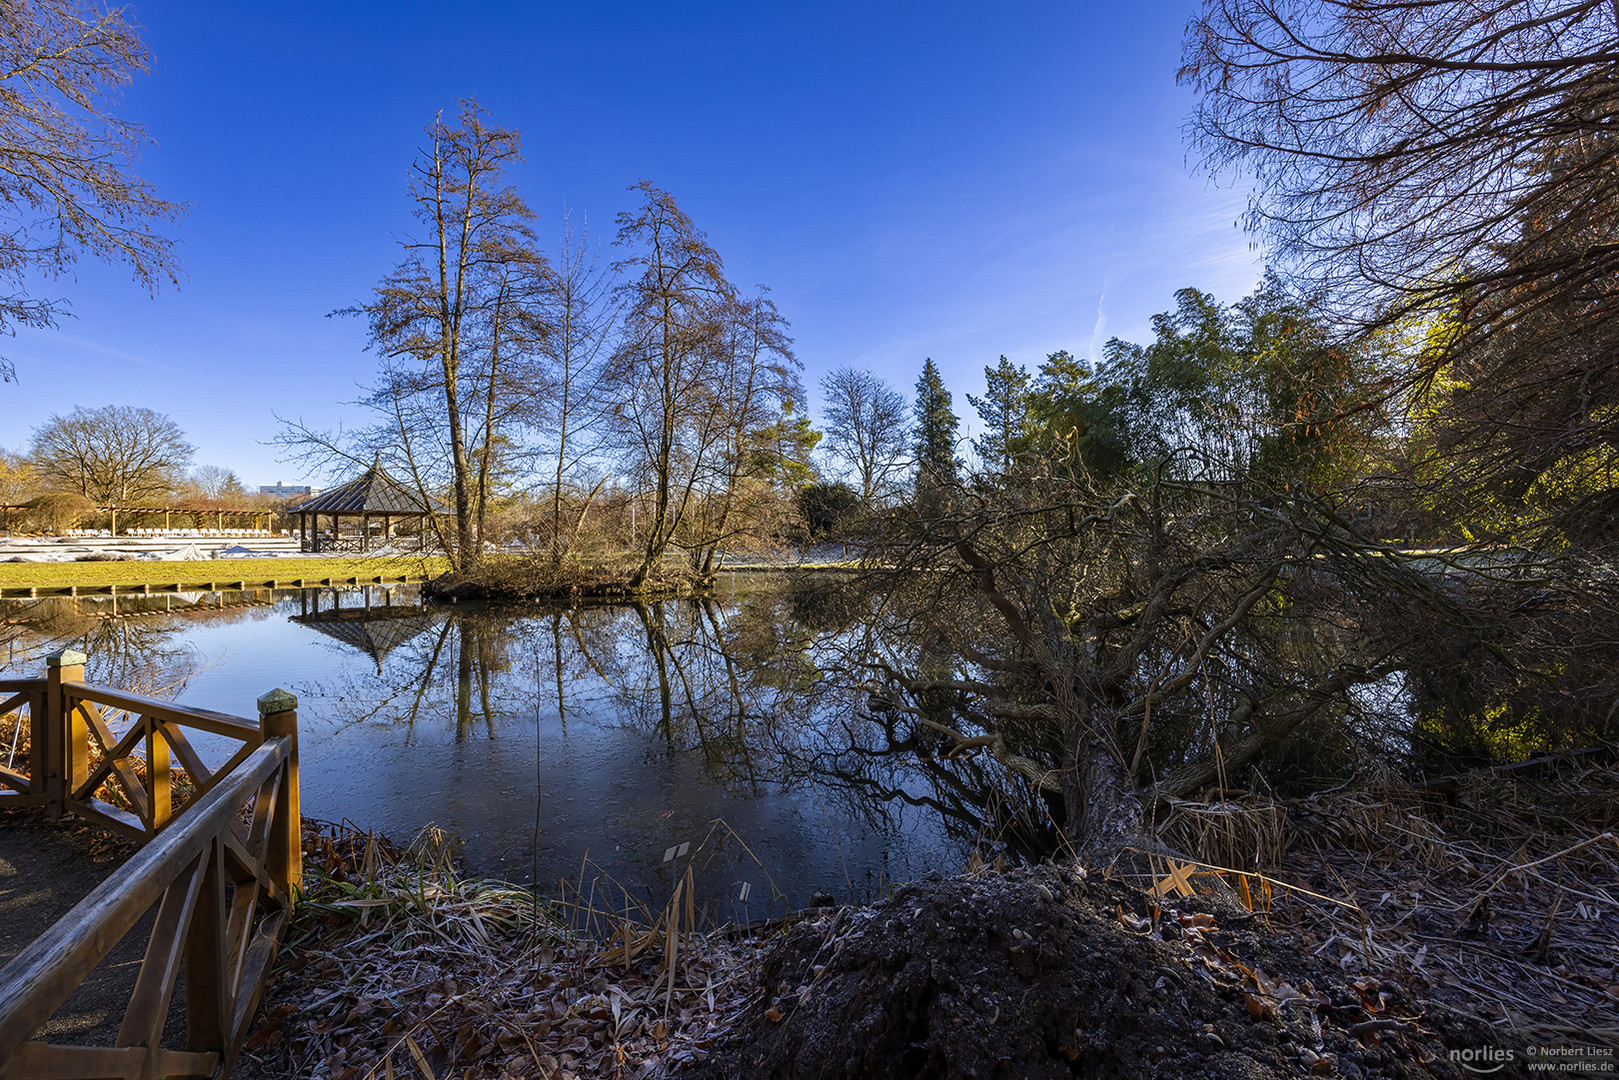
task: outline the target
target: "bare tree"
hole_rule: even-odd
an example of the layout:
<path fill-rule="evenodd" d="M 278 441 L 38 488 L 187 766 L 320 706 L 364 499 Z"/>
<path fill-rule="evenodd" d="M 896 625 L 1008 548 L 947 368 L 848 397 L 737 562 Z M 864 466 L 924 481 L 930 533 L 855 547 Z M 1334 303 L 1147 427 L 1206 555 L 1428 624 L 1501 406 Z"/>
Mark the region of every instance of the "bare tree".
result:
<path fill-rule="evenodd" d="M 802 366 L 792 351 L 786 321 L 765 294 L 732 302 L 723 313 L 723 339 L 710 388 L 719 407 L 719 453 L 715 459 L 712 503 L 701 534 L 692 545 L 694 566 L 704 577 L 715 571 L 721 546 L 750 528 L 761 505 L 779 501 L 772 480 L 782 456 L 781 430 L 792 415 L 803 411 L 805 394 L 797 373 Z"/>
<path fill-rule="evenodd" d="M 653 504 L 647 517 L 639 565 L 631 576 L 631 587 L 640 587 L 654 572 L 700 493 L 699 486 L 713 468 L 723 424 L 723 409 L 710 384 L 717 372 L 725 310 L 736 301 L 736 290 L 725 278 L 719 255 L 669 193 L 644 180 L 633 188 L 644 200 L 638 210 L 619 214 L 617 243 L 631 251 L 617 266 L 635 275 L 620 286 L 626 310 L 622 338 L 612 361 L 611 376 L 617 400 L 613 412 L 614 428 L 630 465 L 652 489 Z"/>
<path fill-rule="evenodd" d="M 25 501 L 36 482 L 31 464 L 24 455 L 0 449 L 0 504 L 15 505 Z"/>
<path fill-rule="evenodd" d="M 549 331 L 543 310 L 553 274 L 537 249 L 512 247 L 490 267 L 486 289 L 487 301 L 479 326 L 479 339 L 487 364 L 487 376 L 474 381 L 472 401 L 482 400 L 482 416 L 469 434 L 477 469 L 475 495 L 476 538 L 479 551 L 488 535 L 488 512 L 497 489 L 506 489 L 520 469 L 514 431 L 540 414 L 539 398 L 547 388 L 546 372 L 540 360 Z"/>
<path fill-rule="evenodd" d="M 383 417 L 382 422 L 350 439 L 293 425 L 281 441 L 305 452 L 360 461 L 370 454 L 383 455 L 412 481 L 424 502 L 432 491 L 448 489 L 455 519 L 448 534 L 433 520 L 457 570 L 480 563 L 489 501 L 517 454 L 516 430 L 534 415 L 540 376 L 538 359 L 547 331 L 543 313 L 551 270 L 533 242 L 532 214 L 515 189 L 503 183 L 506 171 L 520 160 L 518 132 L 494 127 L 477 102 L 466 100 L 454 127 L 438 116 L 427 130 L 429 142 L 414 164 L 408 192 L 424 234 L 401 239 L 404 261 L 378 285 L 375 300 L 352 311 L 368 318 L 372 348 L 382 357 L 382 370 L 364 403 Z"/>
<path fill-rule="evenodd" d="M 33 432 L 29 455 L 42 482 L 57 489 L 76 492 L 101 505 L 119 506 L 168 494 L 182 479 L 194 449 L 173 419 L 147 408 L 128 406 L 106 406 L 95 409 L 77 408 L 67 416 L 53 415 Z"/>
<path fill-rule="evenodd" d="M 570 216 L 565 215 L 556 271 L 548 280 L 546 317 L 550 330 L 544 349 L 550 387 L 545 408 L 546 426 L 554 443 L 555 464 L 552 479 L 550 545 L 553 565 L 561 561 L 565 543 L 562 522 L 564 488 L 580 465 L 600 444 L 599 424 L 603 383 L 616 317 L 614 278 L 589 249 L 587 229 L 574 233 Z M 575 537 L 594 496 L 605 480 L 599 482 L 581 503 L 568 534 Z"/>
<path fill-rule="evenodd" d="M 1281 5 L 1244 0 L 1210 0 L 1188 29 L 1180 78 L 1203 96 L 1190 130 L 1210 166 L 1245 166 L 1258 179 L 1249 216 L 1284 252 L 1340 285 L 1344 295 L 1380 310 L 1389 301 L 1452 291 L 1462 275 L 1473 278 L 1503 269 L 1497 247 L 1518 240 L 1526 216 L 1563 217 L 1570 200 L 1590 201 L 1606 187 L 1615 147 L 1607 134 L 1619 100 L 1608 85 L 1619 48 L 1615 9 L 1605 0 L 1496 0 L 1483 4 L 1450 0 L 1415 7 L 1400 0 L 1317 0 Z M 1568 142 L 1582 140 L 1598 153 L 1566 170 L 1548 168 Z"/>
<path fill-rule="evenodd" d="M 143 128 L 111 113 L 119 89 L 147 69 L 147 53 L 128 10 L 76 0 L 32 0 L 0 5 L 0 207 L 0 278 L 11 291 L 0 298 L 0 330 L 53 326 L 63 301 L 30 296 L 26 288 L 32 275 L 56 276 L 70 269 L 81 253 L 130 266 L 137 282 L 153 291 L 164 278 L 175 282 L 178 271 L 172 241 L 153 232 L 154 223 L 176 220 L 181 208 L 158 197 L 151 185 L 132 171 L 147 138 Z M 0 359 L 0 382 L 15 377 L 11 363 Z"/>
<path fill-rule="evenodd" d="M 247 494 L 245 487 L 235 472 L 225 467 L 213 465 L 205 465 L 194 468 L 183 483 L 184 487 L 193 490 L 198 497 L 207 500 L 242 500 Z"/>
<path fill-rule="evenodd" d="M 911 406 L 904 396 L 873 373 L 845 366 L 824 377 L 820 386 L 826 402 L 826 452 L 857 481 L 862 504 L 868 507 L 895 490 L 908 462 Z"/>

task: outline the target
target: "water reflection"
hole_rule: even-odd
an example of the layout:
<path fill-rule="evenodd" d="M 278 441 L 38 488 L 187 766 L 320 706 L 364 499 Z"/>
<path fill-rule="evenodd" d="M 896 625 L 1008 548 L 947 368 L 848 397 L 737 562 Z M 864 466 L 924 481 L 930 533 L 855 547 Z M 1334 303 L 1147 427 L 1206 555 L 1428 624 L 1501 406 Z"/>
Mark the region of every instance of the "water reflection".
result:
<path fill-rule="evenodd" d="M 640 899 L 658 902 L 685 866 L 661 857 L 671 847 L 692 843 L 706 895 L 735 899 L 749 883 L 753 918 L 767 913 L 773 894 L 797 907 L 816 890 L 863 897 L 931 868 L 951 869 L 967 856 L 959 840 L 995 831 L 964 811 L 966 797 L 950 762 L 938 780 L 902 741 L 885 754 L 851 754 L 851 740 L 882 743 L 881 729 L 860 718 L 859 662 L 875 642 L 861 610 L 822 583 L 785 590 L 743 585 L 712 601 L 492 609 L 421 604 L 415 588 L 319 590 L 118 599 L 116 618 L 106 598 L 55 599 L 2 604 L 15 667 L 34 672 L 44 651 L 70 646 L 90 653 L 92 678 L 127 685 L 141 666 L 189 675 L 178 696 L 200 706 L 248 715 L 253 697 L 278 684 L 299 693 L 305 813 L 333 820 L 347 818 L 405 839 L 429 820 L 463 835 L 472 868 L 521 880 L 578 880 L 582 859 Z"/>
<path fill-rule="evenodd" d="M 324 612 L 320 606 L 321 590 L 301 590 L 299 598 L 300 613 L 291 620 L 354 648 L 372 657 L 380 674 L 384 659 L 395 649 L 430 629 L 436 620 L 418 603 L 394 606 L 395 588 L 380 589 L 384 603 L 374 608 L 372 604 L 371 587 L 360 588 L 361 604 L 359 608 L 343 608 L 340 595 Z"/>
<path fill-rule="evenodd" d="M 222 594 L 184 593 L 133 598 L 114 596 L 86 598 L 50 597 L 0 602 L 0 645 L 4 650 L 4 669 L 9 675 L 40 674 L 46 654 L 63 649 L 77 650 L 88 656 L 86 675 L 89 680 L 158 696 L 173 696 L 183 690 L 189 678 L 207 663 L 207 656 L 184 632 L 185 627 L 232 619 L 240 605 L 268 601 L 268 591 L 261 594 L 243 593 L 223 613 L 220 608 Z"/>
<path fill-rule="evenodd" d="M 950 865 L 961 856 L 931 806 L 925 787 L 889 768 L 881 792 L 893 802 L 874 802 L 869 766 L 853 782 L 836 768 L 861 695 L 833 673 L 849 652 L 847 626 L 802 618 L 805 598 L 791 591 L 756 589 L 727 600 L 521 608 L 359 606 L 351 595 L 337 608 L 302 605 L 293 622 L 323 635 L 322 647 L 365 660 L 293 686 L 307 702 L 324 702 L 333 741 L 364 730 L 387 742 L 446 757 L 429 776 L 416 769 L 400 782 L 399 798 L 436 798 L 435 786 L 459 808 L 472 860 L 514 876 L 573 876 L 589 842 L 594 864 L 651 896 L 673 868 L 647 865 L 647 854 L 702 838 L 716 819 L 735 833 L 706 876 L 712 894 L 751 879 L 759 889 L 770 883 L 800 904 L 816 889 L 863 895 L 934 865 Z M 525 749 L 533 754 L 530 778 L 519 771 Z"/>
<path fill-rule="evenodd" d="M 412 586 L 0 601 L 0 642 L 9 672 L 35 674 L 50 649 L 76 648 L 89 654 L 90 678 L 240 715 L 252 715 L 254 697 L 278 685 L 299 693 L 305 812 L 359 823 L 405 840 L 430 821 L 464 836 L 472 869 L 545 885 L 605 874 L 639 900 L 659 904 L 686 866 L 663 853 L 693 844 L 706 895 L 735 898 L 749 885 L 757 917 L 777 893 L 796 906 L 817 890 L 862 897 L 927 870 L 958 867 L 971 848 L 1037 859 L 1059 848 L 1061 811 L 1032 783 L 927 727 L 928 710 L 960 707 L 947 690 L 927 689 L 904 701 L 865 693 L 900 672 L 933 680 L 975 676 L 971 666 L 938 647 L 937 625 L 950 616 L 875 584 L 796 576 L 769 585 L 738 578 L 712 599 L 646 604 L 506 607 L 424 605 Z M 1362 687 L 1342 709 L 1324 710 L 1286 750 L 1267 759 L 1270 778 L 1330 775 L 1338 759 L 1407 761 L 1440 726 L 1476 716 L 1495 724 L 1492 703 L 1473 705 L 1425 668 Z M 1149 759 L 1166 769 L 1210 751 L 1218 733 L 1199 711 L 1155 721 Z M 1060 761 L 1046 724 L 1006 733 L 1016 751 L 1035 761 Z M 1320 643 L 1303 632 L 1277 640 L 1302 654 Z M 1232 703 L 1209 698 L 1212 714 L 1230 715 Z M 1543 694 L 1525 707 L 1549 710 Z"/>

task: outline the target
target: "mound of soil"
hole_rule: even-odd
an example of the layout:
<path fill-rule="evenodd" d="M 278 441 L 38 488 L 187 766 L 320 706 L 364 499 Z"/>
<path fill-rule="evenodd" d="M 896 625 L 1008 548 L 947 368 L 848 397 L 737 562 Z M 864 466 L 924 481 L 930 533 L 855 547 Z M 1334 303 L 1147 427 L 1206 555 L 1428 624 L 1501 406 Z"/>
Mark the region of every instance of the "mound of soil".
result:
<path fill-rule="evenodd" d="M 1460 1078 L 1472 1076 L 1449 1052 L 1486 1052 L 1523 1063 L 1525 1047 L 1483 1021 L 1448 1012 L 1420 1011 L 1396 986 L 1349 975 L 1307 956 L 1241 906 L 1213 896 L 1160 900 L 1128 884 L 1049 865 L 996 875 L 923 879 L 870 908 L 849 908 L 796 926 L 762 962 L 763 997 L 703 1061 L 680 1072 L 680 1077 L 1262 1078 L 1307 1076 Z"/>

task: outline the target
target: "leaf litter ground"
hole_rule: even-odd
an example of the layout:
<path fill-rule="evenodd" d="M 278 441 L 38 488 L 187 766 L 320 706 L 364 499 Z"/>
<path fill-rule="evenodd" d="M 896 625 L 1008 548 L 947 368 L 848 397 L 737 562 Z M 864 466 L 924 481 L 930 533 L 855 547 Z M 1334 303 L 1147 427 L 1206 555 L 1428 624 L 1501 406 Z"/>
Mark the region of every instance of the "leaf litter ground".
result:
<path fill-rule="evenodd" d="M 564 912 L 516 888 L 457 877 L 442 854 L 403 851 L 351 832 L 310 839 L 311 893 L 237 1075 L 365 1080 L 371 1077 L 878 1077 L 1465 1077 L 1450 1051 L 1524 1052 L 1524 1041 L 1483 1021 L 1413 997 L 1408 989 L 1303 952 L 1256 914 L 1217 892 L 1162 898 L 1122 878 L 1059 865 L 925 877 L 873 906 L 821 910 L 765 933 L 691 932 L 678 899 L 651 926 L 624 922 L 606 941 L 570 931 Z"/>

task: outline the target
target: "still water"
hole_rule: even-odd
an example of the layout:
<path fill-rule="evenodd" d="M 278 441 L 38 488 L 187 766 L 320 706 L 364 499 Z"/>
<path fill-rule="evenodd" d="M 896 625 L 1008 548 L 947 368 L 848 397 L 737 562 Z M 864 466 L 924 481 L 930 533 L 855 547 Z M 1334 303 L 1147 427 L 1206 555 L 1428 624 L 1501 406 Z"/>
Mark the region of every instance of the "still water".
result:
<path fill-rule="evenodd" d="M 838 588 L 832 581 L 784 588 L 739 579 L 725 582 L 714 600 L 640 605 L 485 607 L 424 604 L 414 586 L 4 601 L 0 658 L 8 675 L 38 674 L 45 651 L 71 646 L 89 654 L 89 679 L 163 694 L 189 704 L 252 717 L 255 697 L 278 686 L 298 694 L 304 814 L 409 839 L 430 822 L 461 838 L 469 871 L 547 887 L 583 879 L 658 904 L 690 863 L 704 895 L 727 917 L 752 918 L 806 904 L 817 890 L 859 899 L 929 870 L 959 867 L 973 839 L 899 759 L 867 758 L 856 784 L 835 764 L 848 758 L 860 723 L 846 668 L 850 623 L 815 618 L 817 590 Z"/>

